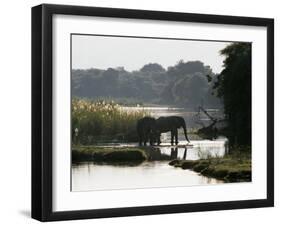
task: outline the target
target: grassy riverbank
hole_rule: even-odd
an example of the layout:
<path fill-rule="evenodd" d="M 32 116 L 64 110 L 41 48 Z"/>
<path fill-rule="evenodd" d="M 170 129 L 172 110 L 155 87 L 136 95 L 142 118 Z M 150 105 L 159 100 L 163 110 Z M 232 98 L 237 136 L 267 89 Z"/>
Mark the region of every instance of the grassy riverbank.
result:
<path fill-rule="evenodd" d="M 205 159 L 195 160 L 172 160 L 169 164 L 176 167 L 180 167 L 183 169 L 190 169 L 200 173 L 202 175 L 223 180 L 226 182 L 251 182 L 251 154 L 247 151 L 242 152 L 241 150 L 237 150 L 230 154 L 223 157 L 209 157 Z"/>
<path fill-rule="evenodd" d="M 147 156 L 144 150 L 140 148 L 132 147 L 119 147 L 121 148 L 115 147 L 106 147 L 84 146 L 79 146 L 72 148 L 72 162 L 87 161 L 101 162 L 116 163 L 138 163 L 142 162 L 147 159 Z"/>
<path fill-rule="evenodd" d="M 159 148 L 150 146 L 134 147 L 117 147 L 119 146 L 110 147 L 86 146 L 74 146 L 72 149 L 72 162 L 92 161 L 98 163 L 116 164 L 135 165 L 144 161 L 169 161 L 173 159 L 173 156 L 162 153 Z"/>

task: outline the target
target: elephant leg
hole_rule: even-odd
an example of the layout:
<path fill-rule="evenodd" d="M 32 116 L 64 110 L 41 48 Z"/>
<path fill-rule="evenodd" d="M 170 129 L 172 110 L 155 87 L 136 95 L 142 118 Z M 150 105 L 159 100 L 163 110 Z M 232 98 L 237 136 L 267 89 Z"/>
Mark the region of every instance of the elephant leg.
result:
<path fill-rule="evenodd" d="M 171 145 L 175 144 L 174 143 L 174 130 L 171 130 Z"/>
<path fill-rule="evenodd" d="M 178 131 L 179 130 L 175 129 L 175 144 L 178 145 Z"/>
<path fill-rule="evenodd" d="M 155 139 L 152 133 L 150 133 L 149 137 L 149 141 L 151 146 L 154 145 L 155 141 Z"/>
<path fill-rule="evenodd" d="M 141 133 L 139 136 L 139 146 L 142 146 L 143 139 L 143 135 Z"/>
<path fill-rule="evenodd" d="M 158 147 L 160 145 L 161 141 L 160 137 L 161 139 L 161 135 L 157 137 L 157 141 Z"/>
<path fill-rule="evenodd" d="M 147 135 L 145 133 L 144 138 L 144 146 L 146 146 L 147 140 Z"/>

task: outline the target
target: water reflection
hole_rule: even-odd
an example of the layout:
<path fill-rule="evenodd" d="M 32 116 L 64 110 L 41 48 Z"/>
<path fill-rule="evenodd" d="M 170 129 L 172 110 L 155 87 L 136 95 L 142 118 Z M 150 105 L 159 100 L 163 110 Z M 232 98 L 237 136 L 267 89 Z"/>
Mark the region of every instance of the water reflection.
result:
<path fill-rule="evenodd" d="M 197 173 L 190 170 L 184 170 L 170 166 L 169 166 L 167 161 L 146 161 L 136 167 L 119 166 L 105 165 L 101 166 L 91 162 L 86 162 L 73 165 L 72 170 L 72 191 L 108 190 L 119 189 L 128 189 L 151 188 L 169 187 L 190 186 L 224 183 L 218 180 L 202 176 Z"/>
<path fill-rule="evenodd" d="M 192 145 L 186 146 L 186 141 L 181 141 L 177 147 L 169 147 L 169 143 L 162 143 L 162 148 L 161 146 L 153 147 L 148 147 L 147 153 L 151 160 L 171 160 L 175 159 L 194 160 L 211 157 L 220 157 L 224 156 L 228 149 L 227 140 L 223 138 L 214 141 L 206 140 L 196 141 L 192 141 Z"/>
<path fill-rule="evenodd" d="M 170 153 L 171 159 L 177 159 L 178 157 L 178 148 L 171 148 L 171 155 Z M 185 149 L 186 151 L 186 148 Z"/>
<path fill-rule="evenodd" d="M 145 150 L 149 160 L 133 165 L 119 164 L 111 165 L 104 163 L 85 162 L 72 165 L 72 191 L 104 190 L 121 189 L 135 189 L 142 188 L 165 187 L 190 186 L 198 185 L 223 183 L 224 182 L 214 179 L 205 177 L 197 173 L 190 170 L 183 170 L 169 165 L 168 162 L 175 159 L 179 159 L 194 160 L 210 156 L 223 156 L 226 152 L 226 138 L 213 141 L 206 140 L 196 141 L 192 141 L 190 146 L 186 146 L 186 142 L 180 142 L 178 147 L 170 147 L 168 143 L 162 143 L 160 147 L 147 147 Z M 122 146 L 126 144 L 119 144 Z M 130 145 L 135 146 L 135 144 L 131 144 Z"/>

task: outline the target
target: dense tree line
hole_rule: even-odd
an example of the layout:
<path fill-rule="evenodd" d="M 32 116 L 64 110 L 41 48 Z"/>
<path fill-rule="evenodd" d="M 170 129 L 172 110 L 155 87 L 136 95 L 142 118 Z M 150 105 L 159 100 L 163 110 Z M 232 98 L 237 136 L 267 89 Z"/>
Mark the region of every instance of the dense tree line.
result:
<path fill-rule="evenodd" d="M 217 96 L 223 99 L 224 106 L 224 110 L 228 123 L 228 135 L 231 144 L 247 145 L 251 145 L 251 75 L 252 71 L 251 64 L 251 43 L 234 43 L 221 50 L 221 53 L 226 57 L 224 61 L 224 68 L 214 83 L 213 87 L 216 92 Z"/>
<path fill-rule="evenodd" d="M 212 94 L 212 88 L 218 75 L 213 73 L 210 67 L 205 65 L 199 61 L 193 61 L 185 62 L 181 60 L 176 65 L 168 67 L 167 70 L 157 63 L 150 63 L 145 65 L 139 70 L 128 72 L 123 67 L 113 68 L 109 68 L 106 70 L 95 69 L 81 70 L 72 70 L 72 95 L 79 97 L 84 97 L 92 99 L 107 98 L 111 98 L 131 102 L 171 105 L 181 106 L 189 108 L 195 108 L 202 104 L 206 107 L 221 107 L 220 99 Z"/>

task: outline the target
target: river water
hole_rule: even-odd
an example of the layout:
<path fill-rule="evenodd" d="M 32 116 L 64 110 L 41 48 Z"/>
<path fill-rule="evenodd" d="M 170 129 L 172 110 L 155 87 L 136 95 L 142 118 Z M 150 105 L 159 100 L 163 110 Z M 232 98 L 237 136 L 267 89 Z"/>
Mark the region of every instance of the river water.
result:
<path fill-rule="evenodd" d="M 206 185 L 223 183 L 222 181 L 203 176 L 191 170 L 185 170 L 168 165 L 170 160 L 177 159 L 195 160 L 201 158 L 206 158 L 209 156 L 222 156 L 227 152 L 226 139 L 222 137 L 215 140 L 209 140 L 191 139 L 191 145 L 184 147 L 187 143 L 184 139 L 183 133 L 179 133 L 179 147 L 169 147 L 170 133 L 161 135 L 162 147 L 157 147 L 151 152 L 152 156 L 151 161 L 146 161 L 137 165 L 130 166 L 126 165 L 119 165 L 99 164 L 91 162 L 86 162 L 76 163 L 72 165 L 72 191 L 110 190 L 119 189 L 131 189 L 150 188 L 169 187 L 192 186 Z M 145 108 L 151 112 L 154 117 L 173 115 L 178 115 L 184 117 L 187 124 L 195 127 L 194 118 L 196 114 L 185 109 L 165 107 L 161 108 Z M 118 146 L 135 146 L 138 144 L 114 144 Z M 113 144 L 106 144 L 110 146 Z"/>

